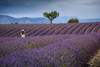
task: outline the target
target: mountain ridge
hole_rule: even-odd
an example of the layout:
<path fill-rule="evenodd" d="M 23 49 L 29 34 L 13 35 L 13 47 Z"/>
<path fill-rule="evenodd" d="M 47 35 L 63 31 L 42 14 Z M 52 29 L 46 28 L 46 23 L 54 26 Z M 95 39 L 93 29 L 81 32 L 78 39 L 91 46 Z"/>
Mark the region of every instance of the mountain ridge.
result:
<path fill-rule="evenodd" d="M 7 24 L 16 23 L 16 22 L 20 24 L 47 24 L 51 22 L 46 18 L 44 17 L 38 17 L 34 18 L 26 17 L 17 18 L 7 15 L 0 15 L 0 24 Z M 80 23 L 93 22 L 100 22 L 100 18 L 84 19 L 81 19 L 75 16 L 62 16 L 55 18 L 53 21 L 53 23 L 67 23 L 69 19 L 74 18 L 80 19 L 79 20 Z"/>

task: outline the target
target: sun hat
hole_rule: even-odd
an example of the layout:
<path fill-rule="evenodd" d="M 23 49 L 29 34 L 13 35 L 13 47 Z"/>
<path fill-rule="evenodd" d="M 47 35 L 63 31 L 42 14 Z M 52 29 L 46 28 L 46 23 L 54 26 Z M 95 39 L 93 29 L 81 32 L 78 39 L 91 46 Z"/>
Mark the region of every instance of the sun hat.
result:
<path fill-rule="evenodd" d="M 21 30 L 24 31 L 24 29 Z"/>

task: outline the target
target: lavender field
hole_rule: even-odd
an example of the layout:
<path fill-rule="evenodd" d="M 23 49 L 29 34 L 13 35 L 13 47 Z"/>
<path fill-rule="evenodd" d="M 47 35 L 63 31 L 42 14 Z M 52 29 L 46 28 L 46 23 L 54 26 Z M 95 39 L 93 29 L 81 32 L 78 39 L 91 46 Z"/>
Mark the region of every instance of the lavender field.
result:
<path fill-rule="evenodd" d="M 89 67 L 88 62 L 92 59 L 95 54 L 100 48 L 100 22 L 95 22 L 93 23 L 76 23 L 58 24 L 15 24 L 17 25 L 11 24 L 1 24 L 0 27 L 0 67 Z M 23 39 L 20 35 L 20 33 L 22 29 L 24 29 L 26 33 L 26 37 L 24 38 Z"/>

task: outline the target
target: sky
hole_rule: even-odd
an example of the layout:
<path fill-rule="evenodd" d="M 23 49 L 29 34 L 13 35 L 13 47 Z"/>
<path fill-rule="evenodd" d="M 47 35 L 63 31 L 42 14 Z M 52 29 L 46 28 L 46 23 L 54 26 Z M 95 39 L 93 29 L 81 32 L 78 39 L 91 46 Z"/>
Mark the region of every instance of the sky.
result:
<path fill-rule="evenodd" d="M 45 12 L 49 12 L 48 13 L 52 11 L 57 11 L 59 14 L 59 16 L 75 16 L 82 19 L 95 18 L 100 18 L 100 0 L 0 0 L 0 15 L 8 15 L 19 18 L 20 17 L 43 17 L 43 13 Z"/>

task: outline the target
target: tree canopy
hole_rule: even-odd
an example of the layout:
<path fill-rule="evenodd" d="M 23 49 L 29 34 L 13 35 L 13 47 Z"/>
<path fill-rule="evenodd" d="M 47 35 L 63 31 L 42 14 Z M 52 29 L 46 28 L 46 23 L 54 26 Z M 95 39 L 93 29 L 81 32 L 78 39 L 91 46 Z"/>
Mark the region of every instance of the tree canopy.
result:
<path fill-rule="evenodd" d="M 52 20 L 59 16 L 59 13 L 55 11 L 53 11 L 50 13 L 45 12 L 43 13 L 44 17 L 47 17 L 50 21 L 51 25 L 52 24 Z"/>
<path fill-rule="evenodd" d="M 69 20 L 68 23 L 78 23 L 79 21 L 80 20 L 76 19 L 73 18 Z"/>
<path fill-rule="evenodd" d="M 12 22 L 11 24 L 13 24 Z"/>
<path fill-rule="evenodd" d="M 14 23 L 17 24 L 18 24 L 18 22 Z"/>

